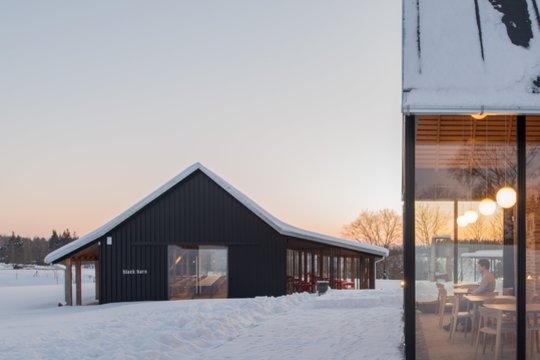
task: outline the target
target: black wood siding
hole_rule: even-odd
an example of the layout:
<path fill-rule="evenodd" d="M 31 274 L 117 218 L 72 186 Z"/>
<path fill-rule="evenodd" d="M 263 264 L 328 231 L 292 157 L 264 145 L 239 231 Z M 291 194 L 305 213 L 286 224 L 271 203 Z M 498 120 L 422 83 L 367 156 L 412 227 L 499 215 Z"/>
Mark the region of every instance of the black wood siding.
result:
<path fill-rule="evenodd" d="M 106 235 L 112 237 L 112 245 L 106 245 L 106 236 L 100 239 L 100 264 L 101 268 L 100 303 L 149 300 L 168 300 L 167 245 L 215 245 L 228 246 L 229 286 L 229 297 L 279 296 L 286 294 L 286 239 L 273 229 L 200 171 L 196 171 L 191 175 L 125 221 Z M 147 270 L 147 275 L 122 275 L 122 269 L 131 270 Z"/>

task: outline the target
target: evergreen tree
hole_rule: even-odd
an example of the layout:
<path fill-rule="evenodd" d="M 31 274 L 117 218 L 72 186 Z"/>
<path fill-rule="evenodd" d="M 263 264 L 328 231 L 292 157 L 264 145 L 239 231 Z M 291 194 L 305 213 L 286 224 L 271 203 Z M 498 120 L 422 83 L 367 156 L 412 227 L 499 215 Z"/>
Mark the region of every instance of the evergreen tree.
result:
<path fill-rule="evenodd" d="M 19 263 L 23 263 L 24 261 L 23 246 L 22 248 L 23 242 L 20 236 L 15 236 L 15 234 L 12 230 L 12 234 L 8 242 L 8 259 L 10 263 L 14 264 Z"/>
<path fill-rule="evenodd" d="M 60 243 L 60 239 L 56 231 L 53 228 L 51 237 L 49 239 L 49 251 L 53 251 L 57 249 L 63 245 Z"/>

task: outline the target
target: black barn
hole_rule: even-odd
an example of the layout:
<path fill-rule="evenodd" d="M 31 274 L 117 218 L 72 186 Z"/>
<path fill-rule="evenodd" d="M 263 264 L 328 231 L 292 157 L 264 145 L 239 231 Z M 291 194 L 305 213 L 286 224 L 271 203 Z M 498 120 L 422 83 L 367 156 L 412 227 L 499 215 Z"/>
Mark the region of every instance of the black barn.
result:
<path fill-rule="evenodd" d="M 277 296 L 299 291 L 314 291 L 316 281 L 327 280 L 332 288 L 374 288 L 375 262 L 388 254 L 386 249 L 309 232 L 290 226 L 278 220 L 215 174 L 200 164 L 194 164 L 180 174 L 113 220 L 87 235 L 49 254 L 44 261 L 51 263 L 64 263 L 66 267 L 66 304 L 72 304 L 71 267 L 76 267 L 77 304 L 81 304 L 81 263 L 94 263 L 96 267 L 96 298 L 101 303 L 154 300 L 205 298 L 235 298 L 261 296 Z"/>

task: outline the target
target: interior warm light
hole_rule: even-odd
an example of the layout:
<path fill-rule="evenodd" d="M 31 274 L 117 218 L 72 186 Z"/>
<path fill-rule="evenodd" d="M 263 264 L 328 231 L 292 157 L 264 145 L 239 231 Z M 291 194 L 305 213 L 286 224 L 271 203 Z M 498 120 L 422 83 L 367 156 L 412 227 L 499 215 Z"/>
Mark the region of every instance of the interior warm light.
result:
<path fill-rule="evenodd" d="M 476 114 L 471 114 L 471 117 L 476 120 L 482 120 L 488 116 L 488 114 L 486 113 L 480 113 Z"/>
<path fill-rule="evenodd" d="M 472 223 L 476 222 L 478 218 L 478 214 L 476 211 L 472 210 L 467 210 L 463 215 L 468 223 Z"/>
<path fill-rule="evenodd" d="M 457 217 L 457 223 L 459 227 L 464 227 L 468 225 L 468 222 L 464 215 L 462 215 Z"/>
<path fill-rule="evenodd" d="M 401 288 L 404 288 L 405 286 L 405 281 L 403 280 L 400 281 Z"/>
<path fill-rule="evenodd" d="M 496 203 L 496 202 L 489 198 L 484 198 L 479 204 L 479 211 L 482 215 L 487 216 L 493 215 L 495 213 L 497 204 Z"/>
<path fill-rule="evenodd" d="M 496 196 L 497 204 L 503 208 L 507 209 L 510 208 L 515 205 L 517 197 L 517 195 L 514 189 L 510 187 L 506 186 L 498 190 Z"/>
<path fill-rule="evenodd" d="M 528 280 L 532 280 L 533 279 L 531 275 L 527 275 L 526 279 Z"/>
<path fill-rule="evenodd" d="M 176 266 L 178 264 L 179 264 L 182 258 L 181 256 L 178 256 L 176 260 L 175 261 Z"/>

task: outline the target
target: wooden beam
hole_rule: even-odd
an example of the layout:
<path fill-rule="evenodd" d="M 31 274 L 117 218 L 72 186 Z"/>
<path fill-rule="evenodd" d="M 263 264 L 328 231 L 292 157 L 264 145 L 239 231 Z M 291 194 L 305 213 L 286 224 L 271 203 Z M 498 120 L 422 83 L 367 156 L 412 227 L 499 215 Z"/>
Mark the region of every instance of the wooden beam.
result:
<path fill-rule="evenodd" d="M 71 258 L 65 260 L 65 264 L 66 268 L 65 269 L 65 299 L 66 305 L 72 306 L 73 305 L 72 296 L 72 265 Z"/>
<path fill-rule="evenodd" d="M 75 262 L 76 268 L 76 305 L 82 305 L 82 301 L 81 294 L 82 296 L 81 281 L 82 280 L 81 273 L 81 261 L 77 261 Z"/>

